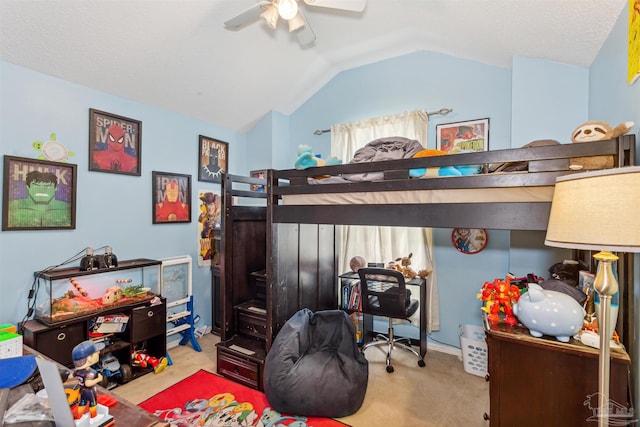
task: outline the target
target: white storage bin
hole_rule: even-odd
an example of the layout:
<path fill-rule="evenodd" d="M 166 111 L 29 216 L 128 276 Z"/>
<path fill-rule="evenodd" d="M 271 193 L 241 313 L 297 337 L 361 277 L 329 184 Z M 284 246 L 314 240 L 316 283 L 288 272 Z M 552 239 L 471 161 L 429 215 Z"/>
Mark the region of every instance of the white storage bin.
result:
<path fill-rule="evenodd" d="M 480 376 L 486 376 L 488 367 L 488 353 L 484 330 L 481 326 L 467 325 L 459 325 L 459 331 L 460 343 L 464 369 L 467 373 Z"/>

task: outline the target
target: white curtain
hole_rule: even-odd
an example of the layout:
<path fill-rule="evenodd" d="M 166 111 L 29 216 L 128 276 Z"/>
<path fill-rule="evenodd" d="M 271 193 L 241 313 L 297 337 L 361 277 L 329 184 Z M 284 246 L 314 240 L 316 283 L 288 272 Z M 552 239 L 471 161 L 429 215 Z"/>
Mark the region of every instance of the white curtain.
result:
<path fill-rule="evenodd" d="M 427 278 L 427 301 L 421 301 L 421 309 L 426 309 L 428 316 L 428 332 L 439 329 L 439 312 L 437 280 L 433 255 L 432 230 L 428 228 L 361 226 L 342 226 L 339 241 L 339 271 L 348 271 L 350 258 L 360 255 L 368 262 L 382 262 L 386 264 L 395 259 L 413 254 L 411 267 L 416 271 L 423 269 L 431 270 L 432 274 Z M 379 117 L 355 122 L 332 125 L 331 130 L 331 154 L 347 163 L 352 159 L 355 152 L 369 142 L 379 138 L 399 136 L 417 140 L 426 148 L 427 144 L 428 114 L 424 111 L 412 111 L 395 115 Z M 418 312 L 411 321 L 417 325 Z M 419 297 L 414 293 L 415 298 Z"/>

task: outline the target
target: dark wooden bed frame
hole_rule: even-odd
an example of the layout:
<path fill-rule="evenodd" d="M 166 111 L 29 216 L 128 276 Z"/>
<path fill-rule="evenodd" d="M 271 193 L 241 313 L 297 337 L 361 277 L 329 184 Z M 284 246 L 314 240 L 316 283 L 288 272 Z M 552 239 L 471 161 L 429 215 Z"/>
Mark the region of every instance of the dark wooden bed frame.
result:
<path fill-rule="evenodd" d="M 522 187 L 553 186 L 557 177 L 574 172 L 569 169 L 569 159 L 576 157 L 612 155 L 616 167 L 631 166 L 635 161 L 635 135 L 624 135 L 614 140 L 598 142 L 500 150 L 444 156 L 311 168 L 304 170 L 266 170 L 266 194 L 249 191 L 249 184 L 265 182 L 249 178 L 229 175 L 223 200 L 224 218 L 223 258 L 221 266 L 222 288 L 222 340 L 229 340 L 237 332 L 232 307 L 251 296 L 249 274 L 261 264 L 266 272 L 266 309 L 264 349 L 268 351 L 277 332 L 296 311 L 305 307 L 313 311 L 338 308 L 338 254 L 336 250 L 336 226 L 341 225 L 416 226 L 440 228 L 456 227 L 513 230 L 546 230 L 551 201 L 518 203 L 502 202 L 464 204 L 456 203 L 416 204 L 284 205 L 281 199 L 289 195 L 356 192 L 392 192 L 418 190 L 469 189 L 493 187 Z M 528 161 L 528 171 L 408 180 L 410 168 L 479 164 L 485 165 Z M 619 262 L 621 297 L 619 332 L 627 346 L 634 333 L 633 288 L 622 285 L 633 281 L 633 257 L 624 255 Z M 308 178 L 375 171 L 384 171 L 384 179 L 379 181 L 313 185 L 308 183 Z M 242 206 L 242 201 L 266 198 L 266 206 Z M 233 197 L 240 201 L 239 205 L 230 204 Z M 265 251 L 255 249 L 263 242 Z M 231 189 L 238 184 L 246 189 Z M 264 231 L 264 238 L 258 237 Z"/>
<path fill-rule="evenodd" d="M 457 227 L 518 230 L 546 230 L 550 207 L 550 203 L 474 203 L 473 206 L 449 203 L 414 205 L 347 205 L 326 207 L 318 205 L 286 206 L 279 203 L 283 195 L 358 192 L 373 192 L 486 188 L 497 187 L 529 187 L 554 185 L 556 177 L 569 173 L 569 158 L 602 155 L 613 155 L 615 166 L 633 165 L 635 157 L 635 135 L 625 135 L 615 140 L 577 144 L 571 144 L 500 150 L 444 156 L 310 168 L 305 170 L 275 170 L 269 176 L 269 206 L 272 223 L 345 224 L 354 225 L 407 226 L 441 227 L 446 228 Z M 445 177 L 422 179 L 408 179 L 411 168 L 480 164 L 491 164 L 528 161 L 528 172 L 484 174 L 456 177 Z M 380 181 L 314 185 L 308 184 L 306 179 L 317 175 L 334 176 L 350 173 L 373 172 L 384 171 L 385 179 Z M 466 215 L 467 209 L 452 209 L 453 205 L 460 207 L 473 207 L 474 215 Z"/>

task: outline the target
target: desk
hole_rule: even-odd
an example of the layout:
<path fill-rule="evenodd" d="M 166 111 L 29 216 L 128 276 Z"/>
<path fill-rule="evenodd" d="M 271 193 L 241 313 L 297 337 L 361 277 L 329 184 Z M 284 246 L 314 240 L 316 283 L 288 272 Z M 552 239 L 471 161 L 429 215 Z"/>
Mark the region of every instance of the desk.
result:
<path fill-rule="evenodd" d="M 109 409 L 109 413 L 113 416 L 116 425 L 143 427 L 169 427 L 168 423 L 162 421 L 158 418 L 146 411 L 130 402 L 119 397 L 101 386 L 97 386 L 99 395 L 104 394 L 116 399 L 117 404 Z M 28 355 L 33 354 L 38 355 L 47 360 L 52 361 L 51 359 L 41 354 L 27 346 L 23 346 L 23 354 Z M 54 361 L 59 367 L 69 369 Z"/>
<path fill-rule="evenodd" d="M 418 309 L 419 313 L 419 335 L 420 355 L 424 358 L 427 351 L 427 313 L 426 309 L 427 293 L 426 278 L 415 277 L 415 278 L 405 283 L 408 288 L 419 287 L 419 301 L 420 305 Z M 352 272 L 348 272 L 339 276 L 340 280 L 340 295 L 341 299 L 340 308 L 349 312 L 358 311 L 351 308 L 345 298 L 345 287 L 350 287 L 352 283 L 359 282 L 359 277 L 357 273 Z M 364 314 L 363 325 L 363 333 L 365 343 L 374 335 L 373 330 L 373 315 Z"/>

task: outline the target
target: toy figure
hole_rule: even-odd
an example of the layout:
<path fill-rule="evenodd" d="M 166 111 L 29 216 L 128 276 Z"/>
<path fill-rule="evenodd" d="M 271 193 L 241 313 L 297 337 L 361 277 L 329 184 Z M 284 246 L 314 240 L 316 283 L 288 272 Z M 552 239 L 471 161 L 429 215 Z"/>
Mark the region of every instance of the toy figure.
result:
<path fill-rule="evenodd" d="M 520 297 L 520 292 L 518 287 L 510 283 L 510 277 L 507 277 L 504 282 L 497 278 L 493 282 L 485 282 L 481 289 L 481 293 L 476 296 L 487 303 L 481 309 L 489 314 L 487 318 L 489 322 L 497 322 L 500 320 L 499 313 L 501 311 L 505 313 L 505 322 L 509 325 L 516 325 L 517 321 L 514 315 L 512 305 L 518 301 Z"/>
<path fill-rule="evenodd" d="M 72 351 L 72 358 L 75 368 L 73 373 L 74 377 L 78 378 L 80 387 L 80 399 L 78 407 L 78 417 L 81 417 L 85 412 L 88 404 L 91 418 L 94 418 L 97 414 L 97 394 L 95 386 L 102 381 L 102 375 L 91 367 L 99 361 L 100 350 L 104 348 L 104 344 L 100 343 L 97 344 L 90 340 L 87 340 L 75 346 Z"/>
<path fill-rule="evenodd" d="M 167 358 L 163 357 L 158 358 L 151 356 L 144 352 L 135 350 L 137 351 L 132 352 L 132 362 L 135 366 L 139 366 L 145 368 L 150 366 L 154 369 L 154 373 L 160 373 L 168 364 Z"/>

